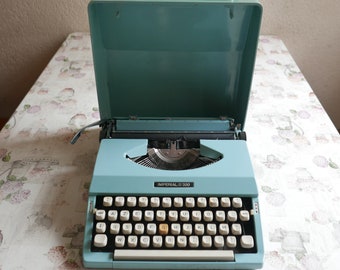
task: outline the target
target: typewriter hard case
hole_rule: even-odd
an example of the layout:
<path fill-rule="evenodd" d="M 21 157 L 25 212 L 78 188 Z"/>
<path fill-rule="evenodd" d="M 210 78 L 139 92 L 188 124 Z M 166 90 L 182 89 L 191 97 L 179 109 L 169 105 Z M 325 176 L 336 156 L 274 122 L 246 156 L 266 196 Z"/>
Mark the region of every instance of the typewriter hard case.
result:
<path fill-rule="evenodd" d="M 200 139 L 201 150 L 211 156 L 215 155 L 217 150 L 223 159 L 211 165 L 195 169 L 169 171 L 143 167 L 127 159 L 126 156 L 138 156 L 144 153 L 148 144 L 148 138 L 143 139 L 130 137 L 136 131 L 165 134 L 195 132 L 197 136 L 202 132 L 230 130 L 233 122 L 242 130 L 245 121 L 254 65 L 262 11 L 261 5 L 256 1 L 234 1 L 230 0 L 204 1 L 183 1 L 179 0 L 167 1 L 132 1 L 92 0 L 88 7 L 96 82 L 101 121 L 114 123 L 116 131 L 121 131 L 128 136 L 111 139 L 110 135 L 102 137 L 89 193 L 89 203 L 86 221 L 83 257 L 85 267 L 125 269 L 252 269 L 261 267 L 263 254 L 262 237 L 259 214 L 254 215 L 256 236 L 259 240 L 256 254 L 236 254 L 234 262 L 142 261 L 114 261 L 111 253 L 100 253 L 91 252 L 91 244 L 88 240 L 92 238 L 93 215 L 89 214 L 95 205 L 97 196 L 113 193 L 137 196 L 142 194 L 159 195 L 196 195 L 203 194 L 212 195 L 226 192 L 232 196 L 250 196 L 257 206 L 257 190 L 245 141 L 237 140 L 212 140 Z M 156 182 L 171 183 L 193 183 L 194 188 L 176 187 L 156 187 Z"/>
<path fill-rule="evenodd" d="M 235 123 L 244 125 L 250 91 L 262 10 L 257 1 L 201 1 L 92 1 L 89 6 L 89 15 L 98 99 L 101 119 L 124 119 L 132 117 L 145 118 L 218 118 L 222 116 L 235 118 Z"/>

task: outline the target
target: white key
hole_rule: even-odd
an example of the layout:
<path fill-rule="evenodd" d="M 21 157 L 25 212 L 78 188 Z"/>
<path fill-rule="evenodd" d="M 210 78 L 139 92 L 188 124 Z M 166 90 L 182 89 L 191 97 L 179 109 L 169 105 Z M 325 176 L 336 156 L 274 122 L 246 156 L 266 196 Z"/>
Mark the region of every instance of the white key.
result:
<path fill-rule="evenodd" d="M 170 197 L 163 197 L 162 200 L 162 206 L 165 208 L 170 208 L 172 206 L 172 202 Z"/>
<path fill-rule="evenodd" d="M 197 206 L 201 208 L 205 208 L 207 205 L 207 201 L 205 197 L 198 197 L 197 200 Z"/>
<path fill-rule="evenodd" d="M 163 236 L 156 235 L 154 237 L 153 235 L 152 242 L 153 247 L 158 248 L 162 247 L 163 242 L 162 237 Z"/>
<path fill-rule="evenodd" d="M 212 223 L 208 223 L 207 226 L 207 234 L 211 235 L 215 235 L 217 230 L 216 228 L 216 224 Z"/>
<path fill-rule="evenodd" d="M 165 221 L 166 217 L 166 212 L 163 210 L 157 210 L 156 213 L 156 220 L 159 221 Z"/>
<path fill-rule="evenodd" d="M 136 197 L 128 197 L 127 200 L 127 206 L 130 207 L 135 207 L 137 203 L 137 201 Z"/>
<path fill-rule="evenodd" d="M 224 237 L 221 235 L 216 235 L 214 238 L 214 245 L 216 248 L 220 248 L 224 247 Z"/>
<path fill-rule="evenodd" d="M 135 249 L 115 249 L 113 256 L 114 261 L 127 261 L 131 260 L 140 261 L 234 261 L 234 252 L 231 250 L 172 250 L 174 249 L 165 250 Z"/>
<path fill-rule="evenodd" d="M 237 244 L 236 239 L 236 237 L 234 236 L 228 236 L 226 240 L 226 243 L 229 248 L 235 248 Z"/>
<path fill-rule="evenodd" d="M 175 235 L 179 235 L 181 232 L 181 228 L 180 224 L 176 223 L 172 223 L 174 224 L 171 224 L 171 234 Z"/>
<path fill-rule="evenodd" d="M 219 224 L 219 234 L 224 235 L 228 235 L 229 233 L 229 225 L 226 223 L 223 223 Z"/>
<path fill-rule="evenodd" d="M 108 211 L 108 220 L 111 221 L 116 221 L 118 216 L 118 211 L 116 210 L 112 210 Z"/>
<path fill-rule="evenodd" d="M 241 235 L 242 233 L 242 228 L 240 224 L 236 223 L 234 223 L 233 225 L 232 223 L 231 231 L 233 235 Z"/>
<path fill-rule="evenodd" d="M 195 199 L 192 197 L 187 197 L 185 200 L 185 206 L 189 208 L 191 208 L 195 207 Z"/>
<path fill-rule="evenodd" d="M 181 210 L 183 211 L 180 211 L 180 220 L 184 222 L 189 221 L 190 215 L 189 211 L 185 210 Z"/>
<path fill-rule="evenodd" d="M 217 221 L 220 222 L 224 222 L 225 220 L 225 211 L 218 211 L 220 210 L 216 211 L 215 216 Z"/>
<path fill-rule="evenodd" d="M 113 200 L 113 198 L 109 196 L 107 196 L 103 198 L 103 206 L 108 207 L 112 206 Z"/>
<path fill-rule="evenodd" d="M 231 206 L 230 198 L 228 197 L 222 197 L 221 200 L 221 206 L 225 208 L 227 208 Z"/>
<path fill-rule="evenodd" d="M 177 207 L 183 207 L 183 198 L 179 197 L 175 197 L 174 200 L 174 206 Z"/>
<path fill-rule="evenodd" d="M 140 239 L 140 246 L 143 248 L 148 248 L 150 245 L 150 237 L 148 236 L 141 236 Z"/>
<path fill-rule="evenodd" d="M 124 206 L 125 202 L 125 198 L 122 196 L 118 196 L 116 197 L 115 198 L 115 205 L 116 207 L 120 207 Z"/>
<path fill-rule="evenodd" d="M 186 224 L 183 224 L 183 234 L 186 235 L 191 235 L 192 233 L 192 224 L 188 223 L 184 223 Z"/>
<path fill-rule="evenodd" d="M 160 198 L 158 197 L 152 197 L 150 200 L 151 207 L 159 207 L 160 205 Z"/>
<path fill-rule="evenodd" d="M 173 236 L 166 236 L 165 239 L 165 246 L 168 248 L 173 248 L 175 245 L 175 237 Z"/>
<path fill-rule="evenodd" d="M 139 197 L 138 202 L 138 206 L 141 207 L 147 207 L 148 205 L 148 198 L 146 197 Z"/>
<path fill-rule="evenodd" d="M 96 225 L 96 232 L 99 233 L 105 233 L 106 229 L 106 224 L 103 222 L 98 222 Z"/>
<path fill-rule="evenodd" d="M 237 221 L 237 212 L 233 210 L 229 210 L 231 211 L 228 211 L 227 216 L 227 218 L 229 222 L 233 222 Z"/>
<path fill-rule="evenodd" d="M 147 233 L 148 235 L 152 235 L 156 234 L 157 227 L 156 224 L 152 223 L 148 223 L 147 226 Z"/>
<path fill-rule="evenodd" d="M 118 248 L 124 247 L 125 243 L 125 236 L 119 235 L 118 234 L 115 238 L 115 247 Z"/>
<path fill-rule="evenodd" d="M 202 221 L 201 220 L 201 211 L 193 211 L 192 214 L 192 220 L 196 222 Z"/>
<path fill-rule="evenodd" d="M 187 245 L 187 237 L 185 236 L 180 235 L 182 236 L 177 236 L 177 246 L 181 248 L 185 248 Z"/>
<path fill-rule="evenodd" d="M 214 239 L 214 245 L 216 248 L 220 248 L 224 247 L 224 237 L 220 235 L 219 236 L 215 236 Z"/>
<path fill-rule="evenodd" d="M 130 217 L 130 214 L 128 210 L 122 210 L 120 213 L 120 221 L 128 221 Z"/>
<path fill-rule="evenodd" d="M 204 233 L 204 225 L 200 223 L 196 224 L 195 223 L 195 228 L 194 228 L 196 236 L 197 235 L 203 235 Z"/>
<path fill-rule="evenodd" d="M 118 223 L 111 223 L 110 228 L 110 233 L 113 234 L 118 234 L 120 230 L 120 224 Z"/>
<path fill-rule="evenodd" d="M 107 236 L 104 234 L 96 234 L 94 238 L 94 246 L 97 247 L 105 247 L 107 244 Z"/>
<path fill-rule="evenodd" d="M 189 246 L 192 248 L 197 248 L 199 245 L 199 240 L 198 236 L 190 236 L 189 239 Z"/>
<path fill-rule="evenodd" d="M 241 238 L 240 242 L 242 247 L 247 249 L 249 248 L 253 248 L 254 246 L 254 240 L 252 236 L 250 235 L 242 235 Z"/>
<path fill-rule="evenodd" d="M 240 220 L 244 222 L 247 221 L 249 221 L 250 220 L 250 216 L 249 211 L 245 210 L 241 210 L 239 214 Z"/>
<path fill-rule="evenodd" d="M 135 234 L 140 235 L 144 233 L 144 224 L 142 223 L 136 223 L 135 225 L 134 232 Z"/>
<path fill-rule="evenodd" d="M 128 245 L 128 247 L 133 248 L 135 248 L 137 246 L 138 242 L 138 237 L 134 235 L 130 235 L 129 237 L 128 235 L 128 241 L 127 239 Z"/>
<path fill-rule="evenodd" d="M 212 246 L 212 240 L 211 236 L 204 235 L 202 238 L 202 246 L 208 248 Z"/>
<path fill-rule="evenodd" d="M 242 208 L 242 199 L 238 197 L 236 197 L 232 199 L 232 206 L 235 208 Z"/>
<path fill-rule="evenodd" d="M 122 226 L 122 233 L 125 235 L 130 235 L 132 232 L 132 224 L 130 223 L 124 223 Z"/>
<path fill-rule="evenodd" d="M 211 222 L 213 219 L 213 212 L 209 210 L 205 211 L 204 210 L 203 217 L 204 221 L 209 222 Z"/>
<path fill-rule="evenodd" d="M 154 211 L 150 210 L 146 210 L 144 213 L 144 220 L 149 222 L 154 220 Z"/>
<path fill-rule="evenodd" d="M 101 221 L 105 219 L 106 214 L 105 210 L 97 210 L 95 214 L 95 217 L 97 221 Z"/>
<path fill-rule="evenodd" d="M 142 219 L 142 211 L 138 210 L 134 210 L 132 213 L 132 220 L 135 221 L 141 221 Z"/>
<path fill-rule="evenodd" d="M 168 217 L 169 221 L 173 221 L 173 222 L 178 220 L 178 212 L 173 210 L 170 210 L 168 213 Z"/>
<path fill-rule="evenodd" d="M 209 200 L 209 205 L 210 207 L 214 207 L 214 208 L 219 206 L 219 202 L 217 197 L 210 197 Z"/>

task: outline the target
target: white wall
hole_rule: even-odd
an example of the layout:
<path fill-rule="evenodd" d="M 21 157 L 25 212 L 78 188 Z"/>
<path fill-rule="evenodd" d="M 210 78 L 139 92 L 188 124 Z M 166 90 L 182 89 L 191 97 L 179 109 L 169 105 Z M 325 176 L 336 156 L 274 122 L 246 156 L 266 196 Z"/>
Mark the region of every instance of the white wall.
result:
<path fill-rule="evenodd" d="M 88 31 L 87 6 L 88 0 L 0 0 L 0 118 L 9 117 L 14 111 L 19 103 L 30 88 L 69 33 L 76 31 Z"/>
<path fill-rule="evenodd" d="M 276 34 L 282 39 L 315 92 L 331 118 L 338 129 L 340 129 L 340 27 L 340 0 L 325 0 L 321 1 L 315 0 L 262 0 L 264 11 L 262 33 L 269 34 Z"/>
<path fill-rule="evenodd" d="M 88 31 L 87 12 L 87 6 L 88 0 L 0 0 L 0 117 L 9 117 L 37 78 L 55 52 L 69 33 L 76 31 Z M 300 0 L 262 0 L 264 11 L 262 34 L 275 34 L 282 38 L 297 63 L 337 127 L 340 130 L 340 83 L 340 24 L 340 0 L 325 0 L 321 1 L 313 0 L 306 1 Z"/>

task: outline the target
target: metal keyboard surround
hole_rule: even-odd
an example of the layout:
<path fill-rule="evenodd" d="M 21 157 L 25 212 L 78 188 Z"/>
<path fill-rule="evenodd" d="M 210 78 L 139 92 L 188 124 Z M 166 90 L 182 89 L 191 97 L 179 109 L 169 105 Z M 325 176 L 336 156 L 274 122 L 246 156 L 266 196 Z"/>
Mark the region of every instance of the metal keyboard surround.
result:
<path fill-rule="evenodd" d="M 103 203 L 104 196 L 97 196 L 93 217 L 93 226 L 91 248 L 91 252 L 108 252 L 114 254 L 115 248 L 117 251 L 132 250 L 138 251 L 141 250 L 165 250 L 177 252 L 181 251 L 204 250 L 210 252 L 214 250 L 220 251 L 222 250 L 231 251 L 236 254 L 256 253 L 257 249 L 254 220 L 253 215 L 253 210 L 252 198 L 248 197 L 242 197 L 242 208 L 234 207 L 232 202 L 234 198 L 226 196 L 182 196 L 177 195 L 171 196 L 167 195 L 159 196 L 154 195 L 150 196 L 124 196 L 117 194 L 115 196 L 107 195 L 113 199 L 112 206 L 104 206 Z M 150 235 L 151 239 L 149 248 L 142 247 L 139 242 L 141 235 L 137 235 L 138 239 L 138 243 L 136 247 L 130 248 L 127 242 L 128 234 L 122 233 L 122 224 L 119 232 L 114 234 L 110 234 L 110 225 L 113 223 L 121 223 L 119 224 L 130 223 L 133 229 L 130 235 L 134 235 L 134 228 L 137 223 L 144 225 L 145 231 L 143 235 L 147 235 L 146 228 L 148 223 L 152 223 L 156 224 L 157 230 L 154 234 Z M 199 246 L 192 248 L 189 244 L 189 237 L 197 234 L 195 233 L 194 224 L 203 224 L 206 232 L 208 224 L 216 224 L 216 233 L 204 233 L 211 236 L 212 243 L 214 240 L 214 236 L 219 236 L 218 223 L 228 224 L 229 229 L 229 233 L 223 236 L 224 242 L 223 246 L 215 247 L 213 243 L 207 247 L 202 246 L 202 235 L 198 235 L 199 241 Z M 96 247 L 93 242 L 97 233 L 95 228 L 100 221 L 106 224 L 107 245 L 104 247 Z M 227 237 L 232 235 L 232 228 L 233 224 L 240 224 L 242 231 L 241 235 L 235 235 L 237 244 L 236 248 L 229 247 L 226 243 Z M 172 248 L 165 245 L 165 237 L 171 235 L 171 224 L 180 224 L 181 232 L 175 235 L 175 244 Z M 254 244 L 253 248 L 243 248 L 240 243 L 240 240 L 242 235 L 249 235 L 253 236 Z M 152 242 L 153 235 L 161 236 L 163 243 L 161 247 L 153 247 Z M 117 235 L 125 237 L 125 244 L 121 247 L 115 247 L 115 239 Z M 116 210 L 118 215 L 117 221 L 109 221 L 108 214 L 108 210 Z M 240 221 L 240 210 L 247 210 L 249 214 L 249 221 Z M 192 234 L 188 235 L 183 233 L 183 224 L 193 224 L 192 229 Z M 186 236 L 186 247 L 180 247 L 177 243 L 177 239 L 178 235 L 182 236 Z M 145 221 L 144 215 L 145 211 L 154 211 L 154 217 L 153 221 Z M 99 210 L 105 210 L 106 215 L 104 220 L 97 220 L 95 212 Z M 166 211 L 166 220 L 157 220 L 156 213 L 157 210 Z M 189 211 L 190 215 L 189 220 L 181 220 L 179 212 L 184 210 Z M 121 211 L 129 211 L 130 217 L 125 221 L 120 221 L 119 218 Z M 169 211 L 178 211 L 178 217 L 177 221 L 169 221 Z M 237 215 L 237 220 L 233 221 L 228 221 L 228 211 L 236 211 Z M 194 198 L 195 207 L 185 207 L 185 198 Z M 141 220 L 133 220 L 132 215 L 134 211 L 142 211 L 143 215 Z M 192 215 L 193 211 L 200 211 L 202 216 L 200 221 L 193 221 Z M 215 214 L 212 220 L 204 220 L 204 211 L 211 211 Z M 169 224 L 169 233 L 165 235 L 159 228 L 160 224 Z M 148 198 L 148 206 L 138 206 L 139 197 Z M 209 198 L 218 198 L 219 207 L 209 206 Z M 221 211 L 225 213 L 225 221 L 217 221 L 216 212 Z M 222 206 L 221 198 L 230 198 L 231 206 L 229 207 Z M 160 198 L 160 207 L 151 206 L 151 198 Z M 171 198 L 171 206 L 162 207 L 162 202 L 163 198 Z M 115 206 L 115 197 L 124 198 L 124 205 L 119 206 Z M 136 198 L 136 206 L 127 206 L 127 198 Z M 183 198 L 183 207 L 175 206 L 174 202 L 175 198 Z M 207 202 L 207 207 L 199 207 L 198 198 L 204 198 Z M 165 254 L 163 260 L 189 260 L 186 258 L 167 258 Z M 220 260 L 227 260 L 221 254 Z M 212 260 L 219 260 L 212 256 Z M 228 256 L 230 260 L 234 259 Z M 200 260 L 206 260 L 201 258 Z"/>

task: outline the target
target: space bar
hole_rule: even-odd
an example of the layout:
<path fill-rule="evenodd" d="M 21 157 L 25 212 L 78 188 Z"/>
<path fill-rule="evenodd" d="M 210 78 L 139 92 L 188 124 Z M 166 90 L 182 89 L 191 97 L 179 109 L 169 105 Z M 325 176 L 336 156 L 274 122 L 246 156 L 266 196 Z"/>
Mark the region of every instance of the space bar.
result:
<path fill-rule="evenodd" d="M 122 261 L 129 260 L 134 260 L 145 261 L 149 260 L 172 261 L 234 261 L 234 252 L 231 250 L 162 250 L 124 249 L 116 249 L 114 252 L 114 260 L 118 260 Z"/>

